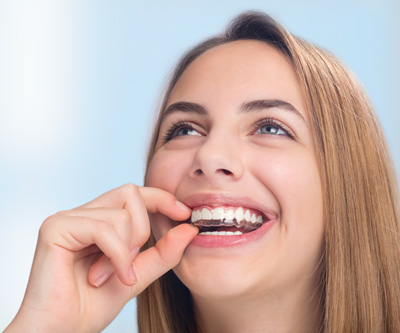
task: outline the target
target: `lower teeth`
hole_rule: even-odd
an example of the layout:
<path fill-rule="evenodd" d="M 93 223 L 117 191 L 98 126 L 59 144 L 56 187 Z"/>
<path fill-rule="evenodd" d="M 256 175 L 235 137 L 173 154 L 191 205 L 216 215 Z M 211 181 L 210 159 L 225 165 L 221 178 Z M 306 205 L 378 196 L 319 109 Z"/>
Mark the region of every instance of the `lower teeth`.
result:
<path fill-rule="evenodd" d="M 211 235 L 224 236 L 228 236 L 240 235 L 244 234 L 240 231 L 234 231 L 236 232 L 228 231 L 206 231 L 204 232 L 200 232 L 199 235 Z"/>

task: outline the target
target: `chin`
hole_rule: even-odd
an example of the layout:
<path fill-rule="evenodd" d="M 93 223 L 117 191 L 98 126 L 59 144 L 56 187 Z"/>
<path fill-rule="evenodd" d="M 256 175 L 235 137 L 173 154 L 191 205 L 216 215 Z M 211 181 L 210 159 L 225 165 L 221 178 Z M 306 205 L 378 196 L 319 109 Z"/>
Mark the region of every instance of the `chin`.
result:
<path fill-rule="evenodd" d="M 200 259 L 193 262 L 190 257 L 185 255 L 180 264 L 173 269 L 175 273 L 181 281 L 190 291 L 193 295 L 211 300 L 226 300 L 234 298 L 240 298 L 248 294 L 251 287 L 253 278 L 249 276 L 248 272 L 244 272 L 242 266 L 228 261 L 224 261 L 220 262 Z"/>
<path fill-rule="evenodd" d="M 186 287 L 190 290 L 193 295 L 211 300 L 216 300 L 243 299 L 252 295 L 257 294 L 262 290 L 272 285 L 265 281 L 272 281 L 273 277 L 273 267 L 276 266 L 278 260 L 269 260 L 265 253 L 265 248 L 261 249 L 247 244 L 247 246 L 224 249 L 219 248 L 209 249 L 201 248 L 191 245 L 187 248 L 183 257 L 179 265 L 174 268 L 174 272 Z"/>

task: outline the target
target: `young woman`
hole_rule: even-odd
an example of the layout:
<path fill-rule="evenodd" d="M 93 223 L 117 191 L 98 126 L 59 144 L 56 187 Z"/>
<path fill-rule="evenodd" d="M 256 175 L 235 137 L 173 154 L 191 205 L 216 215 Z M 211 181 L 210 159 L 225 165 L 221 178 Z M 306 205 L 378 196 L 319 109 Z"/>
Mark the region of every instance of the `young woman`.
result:
<path fill-rule="evenodd" d="M 162 105 L 150 149 L 144 188 L 129 184 L 113 190 L 78 208 L 58 213 L 45 221 L 41 229 L 29 284 L 21 309 L 6 331 L 26 329 L 42 331 L 100 331 L 113 319 L 128 300 L 138 295 L 139 332 L 302 332 L 325 331 L 396 332 L 400 330 L 400 308 L 399 205 L 395 176 L 382 133 L 365 93 L 342 65 L 328 53 L 289 34 L 268 16 L 260 13 L 245 13 L 233 21 L 224 34 L 201 43 L 184 56 L 173 74 Z"/>

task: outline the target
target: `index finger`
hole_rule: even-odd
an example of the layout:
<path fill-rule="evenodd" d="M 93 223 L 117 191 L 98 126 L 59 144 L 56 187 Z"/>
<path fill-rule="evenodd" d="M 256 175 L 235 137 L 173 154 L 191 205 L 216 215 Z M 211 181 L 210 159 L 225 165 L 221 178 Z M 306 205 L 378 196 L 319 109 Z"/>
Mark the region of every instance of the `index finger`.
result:
<path fill-rule="evenodd" d="M 142 243 L 137 245 L 142 245 L 148 238 L 150 234 L 150 225 L 148 219 L 148 212 L 153 213 L 159 212 L 176 221 L 183 221 L 190 217 L 191 209 L 177 200 L 175 196 L 167 191 L 156 188 L 148 187 L 142 187 L 131 184 L 126 184 L 103 194 L 97 198 L 78 208 L 95 208 L 102 207 L 127 209 L 132 218 L 133 227 L 133 231 L 135 239 L 135 243 Z"/>

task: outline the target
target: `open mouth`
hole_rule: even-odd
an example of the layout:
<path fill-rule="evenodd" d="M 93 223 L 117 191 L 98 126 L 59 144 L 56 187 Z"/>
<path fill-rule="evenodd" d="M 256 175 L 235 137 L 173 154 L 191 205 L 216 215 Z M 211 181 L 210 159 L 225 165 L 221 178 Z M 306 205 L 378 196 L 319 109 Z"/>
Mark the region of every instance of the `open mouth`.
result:
<path fill-rule="evenodd" d="M 231 236 L 240 235 L 251 232 L 261 227 L 267 219 L 262 213 L 256 210 L 242 207 L 214 207 L 212 208 L 206 207 L 193 208 L 191 219 L 191 223 L 199 227 L 200 231 L 198 235 Z"/>

